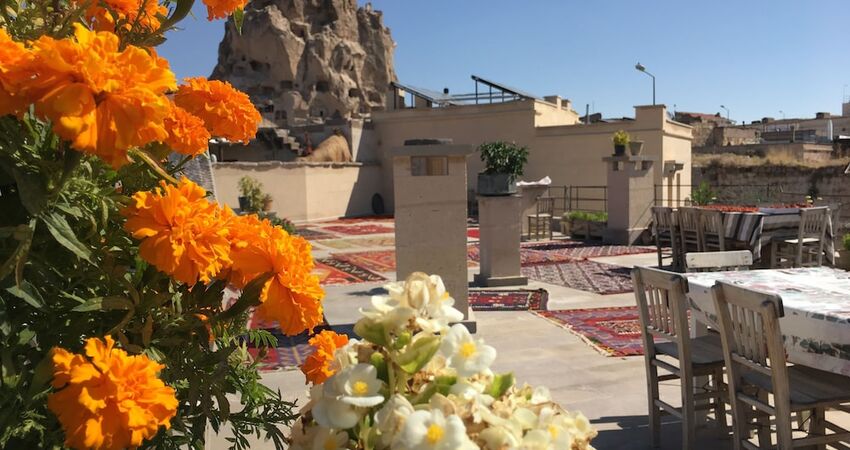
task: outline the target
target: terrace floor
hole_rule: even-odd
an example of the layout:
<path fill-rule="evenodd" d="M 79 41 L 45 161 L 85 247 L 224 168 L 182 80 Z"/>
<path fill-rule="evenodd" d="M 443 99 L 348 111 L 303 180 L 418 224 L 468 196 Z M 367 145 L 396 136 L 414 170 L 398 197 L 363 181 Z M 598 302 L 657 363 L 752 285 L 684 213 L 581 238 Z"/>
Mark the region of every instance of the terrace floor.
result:
<path fill-rule="evenodd" d="M 518 382 L 547 386 L 555 398 L 566 410 L 583 412 L 600 432 L 592 444 L 598 449 L 649 449 L 644 361 L 642 356 L 606 356 L 567 329 L 529 311 L 475 311 L 479 335 L 498 350 L 498 356 L 493 367 L 494 372 L 513 371 Z M 346 254 L 365 253 L 376 262 L 366 264 L 361 254 L 355 261 L 388 280 L 395 280 L 395 275 L 382 253 L 392 249 L 392 221 L 310 224 L 304 233 L 314 244 L 314 254 L 318 262 L 330 257 L 345 259 Z M 367 305 L 372 294 L 379 291 L 384 281 L 355 282 L 330 275 L 325 281 L 344 283 L 326 285 L 325 311 L 330 325 L 350 324 L 358 319 L 358 308 Z M 563 310 L 627 306 L 634 305 L 633 293 L 625 292 L 605 295 L 555 284 L 531 280 L 525 289 L 543 288 L 548 291 L 548 310 Z M 274 389 L 280 389 L 287 399 L 298 399 L 302 405 L 307 397 L 303 374 L 296 370 L 265 372 L 264 381 Z M 654 252 L 607 256 L 587 256 L 586 260 L 629 269 L 635 265 L 657 265 L 656 256 Z M 732 448 L 729 439 L 718 435 L 712 427 L 698 430 L 700 449 L 719 449 Z M 671 419 L 665 422 L 662 434 L 662 449 L 681 449 L 681 427 L 678 421 Z M 671 400 L 677 398 L 679 386 L 674 382 L 667 382 L 662 388 L 662 395 Z M 218 449 L 229 448 L 222 435 L 208 438 L 208 448 Z M 479 269 L 472 262 L 468 274 L 470 282 Z M 273 448 L 271 444 L 258 441 L 252 448 Z"/>

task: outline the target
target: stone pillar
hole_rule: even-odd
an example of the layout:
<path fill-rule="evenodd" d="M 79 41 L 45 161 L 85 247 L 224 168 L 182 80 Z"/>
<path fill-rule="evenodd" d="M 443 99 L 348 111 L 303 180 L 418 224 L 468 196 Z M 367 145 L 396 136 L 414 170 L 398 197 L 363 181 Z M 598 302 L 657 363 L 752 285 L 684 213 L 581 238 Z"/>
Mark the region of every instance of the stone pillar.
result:
<path fill-rule="evenodd" d="M 604 241 L 608 243 L 624 245 L 636 244 L 652 220 L 651 210 L 654 200 L 654 175 L 656 156 L 612 156 L 603 158 L 607 168 L 607 209 L 608 215 L 607 228 L 603 237 Z"/>
<path fill-rule="evenodd" d="M 467 170 L 466 157 L 475 150 L 469 145 L 453 145 L 450 140 L 421 139 L 405 142 L 404 146 L 393 150 L 395 221 L 396 275 L 398 280 L 403 280 L 416 271 L 441 275 L 448 291 L 455 300 L 455 307 L 463 313 L 465 318 L 469 318 L 468 294 L 467 241 Z"/>
<path fill-rule="evenodd" d="M 479 240 L 480 256 L 480 273 L 475 275 L 475 283 L 479 286 L 496 286 L 527 285 L 527 278 L 521 275 L 520 247 L 523 198 L 517 194 L 506 196 L 478 196 L 480 236 Z"/>

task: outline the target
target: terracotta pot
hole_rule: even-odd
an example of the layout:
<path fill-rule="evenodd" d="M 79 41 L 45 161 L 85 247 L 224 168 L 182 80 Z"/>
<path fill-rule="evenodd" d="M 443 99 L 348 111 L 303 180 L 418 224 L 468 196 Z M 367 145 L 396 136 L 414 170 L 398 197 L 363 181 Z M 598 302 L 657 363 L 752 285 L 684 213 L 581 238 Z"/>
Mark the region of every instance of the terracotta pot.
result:
<path fill-rule="evenodd" d="M 263 211 L 266 212 L 271 211 L 273 200 L 271 199 L 264 199 L 263 202 Z"/>

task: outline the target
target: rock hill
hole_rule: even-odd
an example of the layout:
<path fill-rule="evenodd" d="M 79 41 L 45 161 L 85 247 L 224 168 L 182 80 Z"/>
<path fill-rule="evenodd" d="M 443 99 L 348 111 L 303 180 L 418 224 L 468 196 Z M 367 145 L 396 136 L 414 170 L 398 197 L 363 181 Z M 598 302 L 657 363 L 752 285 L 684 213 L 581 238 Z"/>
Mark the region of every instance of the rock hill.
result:
<path fill-rule="evenodd" d="M 283 126 L 320 122 L 326 119 L 356 117 L 384 108 L 390 82 L 397 79 L 392 65 L 394 44 L 388 28 L 383 25 L 381 12 L 372 10 L 371 3 L 358 8 L 356 0 L 253 0 L 246 6 L 241 35 L 236 29 L 232 20 L 228 20 L 224 38 L 220 44 L 218 61 L 211 78 L 230 81 L 237 88 L 248 93 L 266 117 Z"/>

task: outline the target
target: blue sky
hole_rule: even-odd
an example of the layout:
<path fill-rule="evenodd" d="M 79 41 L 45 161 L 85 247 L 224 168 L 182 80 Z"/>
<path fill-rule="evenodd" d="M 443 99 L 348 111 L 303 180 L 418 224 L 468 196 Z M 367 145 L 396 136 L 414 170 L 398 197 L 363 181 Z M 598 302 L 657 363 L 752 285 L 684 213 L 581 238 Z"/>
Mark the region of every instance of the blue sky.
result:
<path fill-rule="evenodd" d="M 599 0 L 593 1 L 539 0 L 374 0 L 373 7 L 382 12 L 396 42 L 395 67 L 401 82 L 434 89 L 450 88 L 453 93 L 470 92 L 475 88 L 469 77 L 473 73 L 540 95 L 558 94 L 573 101 L 574 108 L 583 115 L 586 103 L 607 117 L 633 115 L 632 105 L 651 103 L 651 79 L 633 68 L 638 60 L 657 76 L 657 101 L 681 111 L 722 112 L 721 104 L 729 107 L 732 120 L 748 122 L 765 116 L 810 117 L 820 110 L 839 114 L 843 90 L 850 92 L 850 60 L 846 24 L 850 14 L 850 3 L 846 0 L 793 1 L 785 0 L 693 2 L 666 0 Z M 194 18 L 188 18 L 160 49 L 179 77 L 209 75 L 215 63 L 224 22 L 207 22 L 202 3 L 197 1 Z"/>

